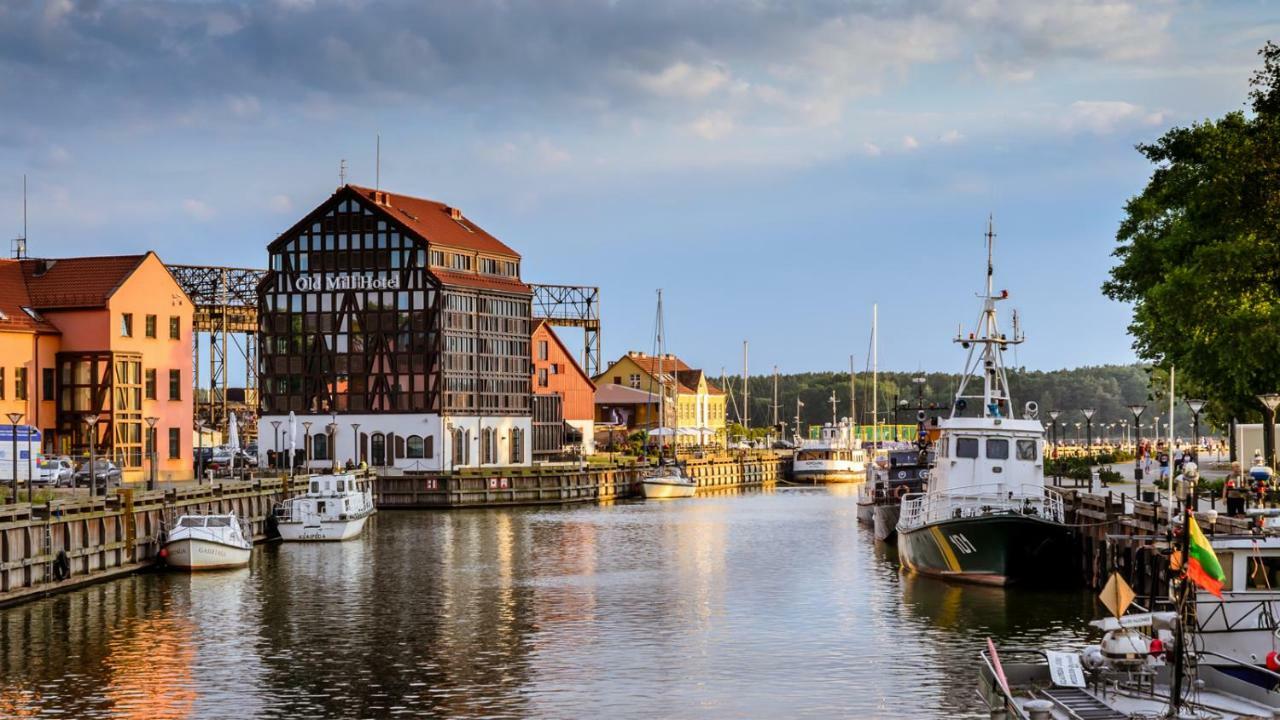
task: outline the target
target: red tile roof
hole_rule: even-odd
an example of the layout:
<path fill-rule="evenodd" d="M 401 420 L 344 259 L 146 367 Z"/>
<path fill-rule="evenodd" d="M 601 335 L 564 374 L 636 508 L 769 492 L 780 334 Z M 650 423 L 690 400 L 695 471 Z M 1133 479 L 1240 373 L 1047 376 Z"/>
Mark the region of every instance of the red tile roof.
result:
<path fill-rule="evenodd" d="M 663 375 L 675 374 L 681 392 L 696 393 L 699 376 L 703 375 L 704 371 L 692 368 L 685 363 L 678 357 L 671 354 L 666 354 L 661 357 Z M 634 363 L 651 376 L 656 376 L 658 372 L 658 356 L 635 352 L 629 352 L 626 357 L 630 358 Z M 723 395 L 723 392 L 707 380 L 708 395 Z"/>
<path fill-rule="evenodd" d="M 515 258 L 521 257 L 518 253 L 485 231 L 464 215 L 460 215 L 458 220 L 453 219 L 451 207 L 435 201 L 392 193 L 349 184 L 349 188 L 385 211 L 429 243 L 444 246 Z M 375 202 L 375 193 L 385 201 Z"/>
<path fill-rule="evenodd" d="M 130 255 L 126 256 L 82 257 L 43 260 L 29 259 L 20 262 L 28 295 L 32 306 L 38 309 L 50 309 L 96 307 L 104 306 L 112 294 L 145 259 L 147 255 Z"/>
<path fill-rule="evenodd" d="M 432 267 L 430 272 L 447 286 L 458 286 L 522 294 L 532 294 L 532 288 L 518 279 L 508 277 L 455 271 Z"/>
<path fill-rule="evenodd" d="M 33 318 L 22 308 L 33 307 L 24 279 L 20 261 L 3 259 L 0 263 L 0 332 L 43 333 L 58 333 L 57 329 L 46 321 Z"/>

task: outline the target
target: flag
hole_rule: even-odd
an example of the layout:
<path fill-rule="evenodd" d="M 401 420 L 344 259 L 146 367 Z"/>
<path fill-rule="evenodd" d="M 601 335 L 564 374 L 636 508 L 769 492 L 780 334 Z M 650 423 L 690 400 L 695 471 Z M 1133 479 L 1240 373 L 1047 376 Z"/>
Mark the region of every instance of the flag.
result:
<path fill-rule="evenodd" d="M 1186 565 L 1186 576 L 1199 587 L 1221 598 L 1222 584 L 1225 579 L 1225 575 L 1208 540 L 1200 529 L 1193 514 L 1189 514 L 1187 525 L 1188 557 Z"/>

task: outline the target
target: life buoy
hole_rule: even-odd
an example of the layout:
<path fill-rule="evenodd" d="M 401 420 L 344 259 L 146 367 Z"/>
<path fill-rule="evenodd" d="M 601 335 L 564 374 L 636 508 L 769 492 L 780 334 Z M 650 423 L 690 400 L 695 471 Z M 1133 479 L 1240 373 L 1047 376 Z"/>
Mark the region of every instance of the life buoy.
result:
<path fill-rule="evenodd" d="M 910 491 L 906 485 L 900 485 L 895 491 L 895 497 L 900 500 Z"/>
<path fill-rule="evenodd" d="M 897 473 L 897 478 L 900 479 L 904 479 L 907 477 L 907 473 L 903 470 L 899 470 Z"/>
<path fill-rule="evenodd" d="M 54 579 L 60 581 L 67 579 L 70 574 L 70 567 L 69 558 L 64 550 L 60 550 L 57 554 L 54 561 L 52 570 Z"/>

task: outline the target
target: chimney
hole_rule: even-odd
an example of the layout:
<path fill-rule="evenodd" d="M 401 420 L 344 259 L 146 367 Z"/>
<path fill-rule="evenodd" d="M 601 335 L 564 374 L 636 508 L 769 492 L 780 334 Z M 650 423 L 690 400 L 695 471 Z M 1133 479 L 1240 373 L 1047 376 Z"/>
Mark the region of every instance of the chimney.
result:
<path fill-rule="evenodd" d="M 455 207 L 447 207 L 450 216 L 453 220 L 457 221 L 462 219 L 462 215 L 461 210 Z"/>

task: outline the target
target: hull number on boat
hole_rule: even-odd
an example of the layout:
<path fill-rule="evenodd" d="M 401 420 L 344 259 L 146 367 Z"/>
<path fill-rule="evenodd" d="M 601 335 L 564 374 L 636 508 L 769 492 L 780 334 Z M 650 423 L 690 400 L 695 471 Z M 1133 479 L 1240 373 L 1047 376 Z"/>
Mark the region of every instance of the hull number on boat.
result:
<path fill-rule="evenodd" d="M 949 535 L 950 540 L 953 546 L 960 552 L 964 554 L 972 554 L 976 552 L 976 548 L 972 543 L 965 535 L 957 533 Z"/>

